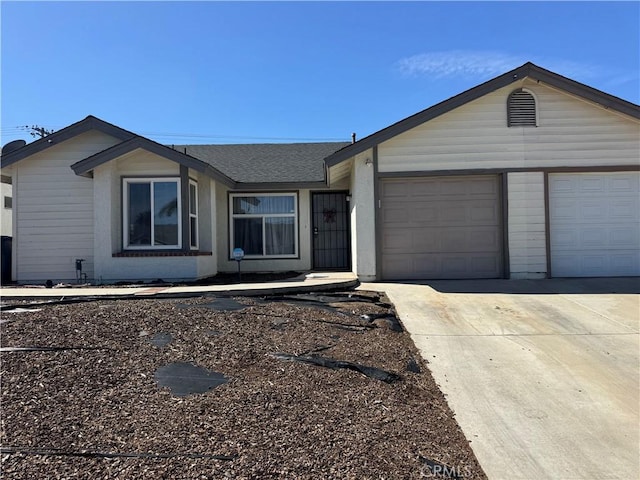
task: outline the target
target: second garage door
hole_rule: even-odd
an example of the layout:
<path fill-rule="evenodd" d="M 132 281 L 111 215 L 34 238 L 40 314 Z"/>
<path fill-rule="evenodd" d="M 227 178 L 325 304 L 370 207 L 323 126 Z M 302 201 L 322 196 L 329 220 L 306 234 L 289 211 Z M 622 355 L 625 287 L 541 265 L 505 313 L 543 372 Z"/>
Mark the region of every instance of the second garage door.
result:
<path fill-rule="evenodd" d="M 380 192 L 381 208 L 382 247 L 381 258 L 383 279 L 450 279 L 473 278 L 498 278 L 503 276 L 503 264 L 500 184 L 498 175 L 478 176 L 393 178 L 382 180 Z"/>
<path fill-rule="evenodd" d="M 549 175 L 549 195 L 551 274 L 556 277 L 640 276 L 640 172 L 616 172 L 612 173 L 570 173 Z"/>

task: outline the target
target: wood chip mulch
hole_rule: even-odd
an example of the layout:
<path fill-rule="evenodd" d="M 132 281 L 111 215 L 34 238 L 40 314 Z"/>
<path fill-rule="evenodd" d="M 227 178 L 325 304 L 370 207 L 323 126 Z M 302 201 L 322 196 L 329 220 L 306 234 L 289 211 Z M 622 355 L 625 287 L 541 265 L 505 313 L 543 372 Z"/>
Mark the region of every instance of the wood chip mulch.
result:
<path fill-rule="evenodd" d="M 219 312 L 206 306 L 217 302 L 213 297 L 163 300 L 155 299 L 119 300 L 43 306 L 40 311 L 13 313 L 2 311 L 1 338 L 1 412 L 2 478 L 181 479 L 233 478 L 350 479 L 486 478 L 444 398 L 406 331 L 398 331 L 385 318 L 372 321 L 372 314 L 394 313 L 386 298 L 372 292 L 357 292 L 373 301 L 313 302 L 234 297 L 247 308 Z M 204 393 L 179 397 L 156 382 L 155 371 L 174 362 L 185 362 L 223 375 L 228 381 Z M 282 360 L 294 356 L 330 359 L 341 365 L 357 364 L 390 372 L 392 381 L 381 381 L 350 368 L 327 368 L 311 363 Z M 7 347 L 34 347 L 49 347 L 49 351 L 6 351 Z"/>

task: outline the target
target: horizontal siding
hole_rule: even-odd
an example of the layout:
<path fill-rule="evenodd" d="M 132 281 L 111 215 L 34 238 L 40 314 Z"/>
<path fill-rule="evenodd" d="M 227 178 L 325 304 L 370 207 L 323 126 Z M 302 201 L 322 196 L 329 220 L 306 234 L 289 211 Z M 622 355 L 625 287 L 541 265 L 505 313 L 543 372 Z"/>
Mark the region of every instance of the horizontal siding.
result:
<path fill-rule="evenodd" d="M 93 154 L 116 144 L 118 140 L 102 133 L 88 132 L 38 153 L 16 164 L 16 198 L 15 205 L 17 216 L 15 249 L 17 258 L 17 281 L 75 280 L 75 258 L 84 258 L 83 270 L 90 279 L 93 275 L 93 249 L 94 231 L 93 208 L 93 180 L 75 175 L 71 165 Z"/>
<path fill-rule="evenodd" d="M 117 160 L 117 171 L 119 175 L 124 176 L 178 176 L 180 167 L 177 163 L 163 158 L 155 154 L 138 149 L 122 157 Z"/>
<path fill-rule="evenodd" d="M 379 169 L 380 173 L 440 170 L 496 168 L 522 168 L 580 166 L 637 165 L 640 146 L 640 122 L 610 111 L 547 86 L 526 81 L 520 84 L 514 84 L 477 99 L 380 144 L 379 149 Z M 511 91 L 522 86 L 534 92 L 538 107 L 538 127 L 507 127 L 506 100 Z"/>
<path fill-rule="evenodd" d="M 542 273 L 546 273 L 546 246 L 545 223 L 544 184 L 544 174 L 540 172 L 532 172 L 530 173 L 511 173 L 507 175 L 508 185 L 508 238 L 511 275 L 516 277 L 531 276 Z"/>

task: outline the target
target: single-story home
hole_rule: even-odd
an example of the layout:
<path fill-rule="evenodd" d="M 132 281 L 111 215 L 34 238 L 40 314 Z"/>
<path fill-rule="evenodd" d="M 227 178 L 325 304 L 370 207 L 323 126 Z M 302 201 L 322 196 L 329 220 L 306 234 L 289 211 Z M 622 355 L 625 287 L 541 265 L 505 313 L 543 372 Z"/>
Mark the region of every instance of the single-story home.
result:
<path fill-rule="evenodd" d="M 92 116 L 2 155 L 2 173 L 13 178 L 13 277 L 17 282 L 75 281 L 77 260 L 82 259 L 83 272 L 91 282 L 195 279 L 237 270 L 233 249 L 244 249 L 243 271 L 351 270 L 362 280 L 485 278 L 526 278 L 640 275 L 640 106 L 528 63 L 354 142 L 327 143 L 165 146 Z"/>

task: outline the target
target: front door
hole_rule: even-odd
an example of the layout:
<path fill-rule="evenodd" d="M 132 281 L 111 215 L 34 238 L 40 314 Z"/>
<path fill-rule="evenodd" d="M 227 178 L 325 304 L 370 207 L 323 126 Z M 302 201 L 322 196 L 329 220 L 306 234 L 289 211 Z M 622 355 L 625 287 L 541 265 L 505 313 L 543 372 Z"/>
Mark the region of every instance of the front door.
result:
<path fill-rule="evenodd" d="M 350 265 L 349 216 L 349 211 L 346 192 L 320 192 L 312 194 L 313 264 L 313 270 L 348 270 Z"/>

